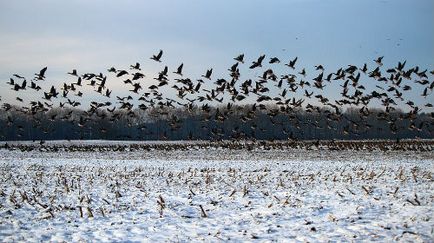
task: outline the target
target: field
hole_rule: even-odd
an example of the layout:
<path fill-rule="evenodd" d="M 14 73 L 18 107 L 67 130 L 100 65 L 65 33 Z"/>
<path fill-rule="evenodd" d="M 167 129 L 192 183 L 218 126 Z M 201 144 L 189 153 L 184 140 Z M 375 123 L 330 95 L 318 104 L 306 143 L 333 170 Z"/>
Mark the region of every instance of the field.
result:
<path fill-rule="evenodd" d="M 270 240 L 285 241 L 402 241 L 433 242 L 434 228 L 434 154 L 432 141 L 420 144 L 416 148 L 410 143 L 398 148 L 393 143 L 372 145 L 350 142 L 341 146 L 319 145 L 313 142 L 309 145 L 275 146 L 269 143 L 215 145 L 203 142 L 161 142 L 157 143 L 107 142 L 70 142 L 62 141 L 36 145 L 29 143 L 1 143 L 0 155 L 0 239 L 5 242 L 26 241 L 153 241 L 266 241 Z"/>

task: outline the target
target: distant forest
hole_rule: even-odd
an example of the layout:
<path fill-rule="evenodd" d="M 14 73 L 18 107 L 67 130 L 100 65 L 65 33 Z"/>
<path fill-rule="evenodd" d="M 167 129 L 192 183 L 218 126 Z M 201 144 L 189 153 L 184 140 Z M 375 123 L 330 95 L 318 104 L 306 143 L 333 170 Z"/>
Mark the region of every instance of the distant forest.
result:
<path fill-rule="evenodd" d="M 249 105 L 226 107 L 193 107 L 188 110 L 184 108 L 152 108 L 145 111 L 139 109 L 127 111 L 123 110 L 112 111 L 103 107 L 96 107 L 87 111 L 71 108 L 57 108 L 47 109 L 43 112 L 32 112 L 23 108 L 11 107 L 0 110 L 0 141 L 21 140 L 172 140 L 224 140 L 237 139 L 260 140 L 288 140 L 381 139 L 434 138 L 433 113 L 406 113 L 396 110 L 388 112 L 372 108 L 368 111 L 361 109 L 348 109 L 344 112 L 338 113 L 325 108 L 318 108 L 314 110 L 280 110 L 279 107 L 267 106 L 253 107 Z"/>

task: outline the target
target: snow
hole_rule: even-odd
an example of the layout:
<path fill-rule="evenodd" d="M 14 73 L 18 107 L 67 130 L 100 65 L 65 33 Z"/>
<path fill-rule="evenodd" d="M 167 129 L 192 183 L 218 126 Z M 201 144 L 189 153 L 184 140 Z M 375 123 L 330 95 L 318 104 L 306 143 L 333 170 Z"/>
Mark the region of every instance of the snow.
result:
<path fill-rule="evenodd" d="M 0 239 L 5 242 L 26 241 L 129 241 L 133 242 L 152 241 L 296 241 L 403 241 L 432 242 L 434 233 L 434 185 L 432 176 L 434 171 L 434 153 L 430 151 L 343 151 L 292 149 L 275 149 L 233 150 L 221 148 L 193 148 L 186 150 L 159 150 L 122 152 L 106 151 L 40 151 L 0 150 Z M 109 142 L 113 144 L 124 142 Z"/>

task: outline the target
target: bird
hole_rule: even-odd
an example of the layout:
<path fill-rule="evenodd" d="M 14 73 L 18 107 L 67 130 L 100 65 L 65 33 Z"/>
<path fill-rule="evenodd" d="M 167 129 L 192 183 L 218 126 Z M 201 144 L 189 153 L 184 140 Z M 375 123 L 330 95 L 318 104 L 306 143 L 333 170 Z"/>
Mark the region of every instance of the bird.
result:
<path fill-rule="evenodd" d="M 35 73 L 37 81 L 38 80 L 44 80 L 45 78 L 45 72 L 46 72 L 48 67 L 45 67 L 41 69 L 39 73 Z"/>
<path fill-rule="evenodd" d="M 73 83 L 74 84 L 78 86 L 82 86 L 82 78 L 80 77 L 78 77 L 77 82 Z"/>
<path fill-rule="evenodd" d="M 135 65 L 130 65 L 130 69 L 132 69 L 141 70 L 140 65 L 137 61 Z"/>
<path fill-rule="evenodd" d="M 140 83 L 134 83 L 134 89 L 129 91 L 132 91 L 130 92 L 138 93 L 138 90 L 143 88 L 141 87 Z"/>
<path fill-rule="evenodd" d="M 38 85 L 36 85 L 36 82 L 35 84 L 32 80 L 31 83 L 30 88 L 35 90 L 38 91 L 41 89 L 43 89 Z"/>
<path fill-rule="evenodd" d="M 316 70 L 320 70 L 324 71 L 324 67 L 320 64 L 321 65 L 316 65 L 315 68 Z"/>
<path fill-rule="evenodd" d="M 72 72 L 68 72 L 67 74 L 74 76 L 79 76 L 77 74 L 77 70 L 75 69 L 73 69 Z"/>
<path fill-rule="evenodd" d="M 21 79 L 25 79 L 26 78 L 18 74 L 13 74 L 14 77 Z"/>
<path fill-rule="evenodd" d="M 241 54 L 239 55 L 233 59 L 240 63 L 244 63 L 244 59 L 243 61 L 244 57 L 244 54 Z"/>
<path fill-rule="evenodd" d="M 368 69 L 367 66 L 366 62 L 360 70 L 364 73 L 366 73 Z"/>
<path fill-rule="evenodd" d="M 145 77 L 145 75 L 141 73 L 137 72 L 138 73 L 134 73 L 132 79 L 132 81 L 134 81 Z M 125 80 L 124 83 L 126 83 Z"/>
<path fill-rule="evenodd" d="M 155 60 L 153 61 L 161 62 L 161 60 L 160 60 L 163 54 L 163 50 L 160 50 L 158 54 L 157 55 L 153 55 L 150 59 Z"/>
<path fill-rule="evenodd" d="M 280 60 L 276 57 L 272 57 L 269 62 L 270 64 L 279 63 L 280 63 Z"/>
<path fill-rule="evenodd" d="M 230 69 L 227 70 L 230 71 L 232 73 L 239 71 L 238 68 L 238 64 L 239 64 L 237 61 L 236 63 L 232 65 Z"/>
<path fill-rule="evenodd" d="M 12 78 L 10 78 L 9 82 L 6 83 L 13 86 L 14 84 L 15 86 L 15 80 Z"/>
<path fill-rule="evenodd" d="M 253 69 L 258 67 L 262 67 L 262 61 L 264 60 L 265 56 L 266 55 L 262 55 L 256 60 L 258 61 L 253 61 L 251 66 L 248 68 Z"/>
<path fill-rule="evenodd" d="M 313 92 L 309 93 L 306 89 L 305 92 L 305 96 L 309 98 L 313 95 Z"/>
<path fill-rule="evenodd" d="M 211 78 L 211 74 L 212 76 L 213 69 L 212 68 L 208 70 L 207 70 L 205 75 L 202 75 L 202 77 L 203 77 L 210 80 Z"/>
<path fill-rule="evenodd" d="M 286 65 L 287 66 L 293 69 L 294 69 L 295 64 L 298 58 L 299 57 L 296 57 L 292 60 L 288 62 L 290 63 L 284 65 Z M 304 74 L 301 75 L 304 75 L 305 73 L 305 72 L 304 70 Z"/>
<path fill-rule="evenodd" d="M 378 57 L 378 58 L 374 60 L 377 64 L 378 66 L 382 66 L 383 65 L 382 60 L 384 57 L 385 56 L 382 56 Z"/>
<path fill-rule="evenodd" d="M 168 68 L 166 65 L 163 70 L 158 74 L 164 76 L 166 77 L 168 74 Z"/>
<path fill-rule="evenodd" d="M 129 73 L 125 70 L 121 70 L 117 73 L 116 77 L 121 77 Z"/>
<path fill-rule="evenodd" d="M 183 67 L 183 63 L 181 63 L 178 67 L 176 71 L 172 73 L 174 73 L 177 74 L 181 76 L 183 76 L 182 71 Z"/>

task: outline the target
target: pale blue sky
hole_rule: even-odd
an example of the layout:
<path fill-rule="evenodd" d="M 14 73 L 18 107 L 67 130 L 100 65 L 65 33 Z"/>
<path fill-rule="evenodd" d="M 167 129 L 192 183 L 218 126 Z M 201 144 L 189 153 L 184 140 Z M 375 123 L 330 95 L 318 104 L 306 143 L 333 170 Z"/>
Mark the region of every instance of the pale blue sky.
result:
<path fill-rule="evenodd" d="M 137 61 L 150 73 L 160 70 L 162 66 L 150 61 L 149 57 L 160 49 L 164 50 L 163 62 L 173 69 L 183 61 L 187 75 L 198 76 L 213 66 L 216 76 L 226 74 L 226 69 L 233 64 L 233 57 L 244 52 L 248 63 L 262 54 L 279 57 L 285 63 L 296 56 L 300 57 L 297 66 L 313 71 L 314 65 L 322 63 L 328 71 L 334 71 L 339 67 L 349 64 L 361 65 L 366 62 L 373 67 L 373 59 L 383 55 L 385 66 L 393 66 L 406 59 L 409 66 L 418 65 L 422 68 L 432 70 L 434 66 L 434 1 L 430 0 L 272 0 L 268 1 L 250 0 L 235 1 L 231 0 L 212 1 L 192 0 L 176 1 L 162 0 L 148 1 L 72 0 L 68 1 L 50 0 L 26 1 L 10 1 L 0 0 L 0 79 L 0 96 L 7 100 L 9 88 L 5 83 L 14 72 L 30 76 L 44 66 L 48 66 L 47 76 L 53 80 L 65 80 L 65 73 L 75 68 L 82 72 L 101 72 L 112 66 L 126 68 Z M 253 71 L 242 69 L 247 73 Z"/>

